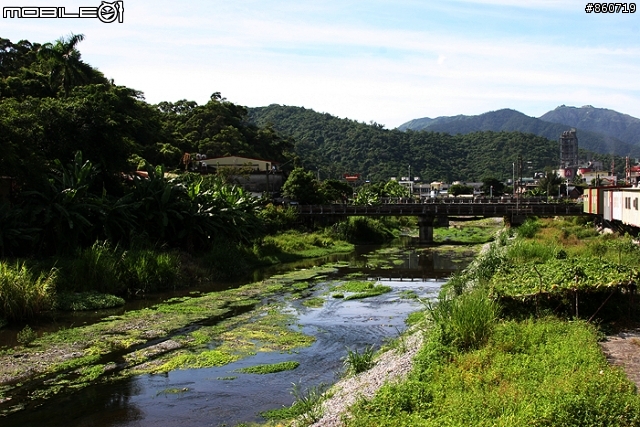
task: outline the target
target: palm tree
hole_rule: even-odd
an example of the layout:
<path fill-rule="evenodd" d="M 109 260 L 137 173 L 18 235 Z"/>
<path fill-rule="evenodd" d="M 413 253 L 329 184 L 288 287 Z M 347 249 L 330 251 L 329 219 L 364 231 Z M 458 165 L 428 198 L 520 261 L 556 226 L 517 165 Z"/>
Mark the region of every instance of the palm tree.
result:
<path fill-rule="evenodd" d="M 39 51 L 39 56 L 50 64 L 50 82 L 54 90 L 61 86 L 66 97 L 68 97 L 71 89 L 75 84 L 88 82 L 95 75 L 95 71 L 92 67 L 81 60 L 81 54 L 76 48 L 77 44 L 84 40 L 84 34 L 72 34 L 66 38 L 63 37 L 57 40 L 55 44 L 49 43 L 43 44 Z"/>

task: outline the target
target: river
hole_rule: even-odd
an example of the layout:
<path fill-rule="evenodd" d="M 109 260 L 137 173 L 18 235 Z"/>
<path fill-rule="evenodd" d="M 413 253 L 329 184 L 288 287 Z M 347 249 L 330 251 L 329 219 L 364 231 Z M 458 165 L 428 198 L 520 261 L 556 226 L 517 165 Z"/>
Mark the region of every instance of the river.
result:
<path fill-rule="evenodd" d="M 304 388 L 334 383 L 343 370 L 343 359 L 349 349 L 360 350 L 372 344 L 377 350 L 387 340 L 396 336 L 405 329 L 405 320 L 408 314 L 424 307 L 417 298 L 435 298 L 441 286 L 452 273 L 465 267 L 472 259 L 473 251 L 464 251 L 459 247 L 448 250 L 414 247 L 412 239 L 403 239 L 388 247 L 359 246 L 353 253 L 306 261 L 291 265 L 258 270 L 252 276 L 253 280 L 263 279 L 286 269 L 304 268 L 329 262 L 335 265 L 334 273 L 319 282 L 304 299 L 291 300 L 283 298 L 284 310 L 295 314 L 297 324 L 307 334 L 316 337 L 315 344 L 290 353 L 262 352 L 234 363 L 215 368 L 175 370 L 166 374 L 140 375 L 106 385 L 89 386 L 76 393 L 53 397 L 40 407 L 27 409 L 2 419 L 2 426 L 90 426 L 94 427 L 137 426 L 233 426 L 241 423 L 264 422 L 261 412 L 292 404 L 294 398 L 291 392 L 293 382 Z M 330 285 L 354 277 L 375 280 L 392 288 L 390 293 L 359 300 L 347 300 L 331 297 L 327 291 Z M 293 360 L 299 362 L 299 367 L 294 370 L 264 375 L 237 373 L 238 368 Z M 303 305 L 305 298 L 322 297 L 325 301 L 321 307 L 313 308 Z"/>

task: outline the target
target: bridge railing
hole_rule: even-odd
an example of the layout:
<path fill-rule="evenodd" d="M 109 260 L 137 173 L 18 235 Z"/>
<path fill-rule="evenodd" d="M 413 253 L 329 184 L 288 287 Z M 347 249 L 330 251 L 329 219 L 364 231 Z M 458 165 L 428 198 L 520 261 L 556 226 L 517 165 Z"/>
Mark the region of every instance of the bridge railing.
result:
<path fill-rule="evenodd" d="M 567 215 L 582 215 L 582 204 L 556 203 L 544 203 L 532 201 L 519 200 L 514 202 L 486 203 L 479 202 L 471 203 L 430 203 L 384 204 L 364 206 L 342 204 L 324 205 L 298 205 L 298 211 L 300 215 L 323 216 L 333 215 L 350 216 L 360 215 L 365 216 L 429 216 L 446 215 L 498 217 L 508 215 L 562 216 Z"/>

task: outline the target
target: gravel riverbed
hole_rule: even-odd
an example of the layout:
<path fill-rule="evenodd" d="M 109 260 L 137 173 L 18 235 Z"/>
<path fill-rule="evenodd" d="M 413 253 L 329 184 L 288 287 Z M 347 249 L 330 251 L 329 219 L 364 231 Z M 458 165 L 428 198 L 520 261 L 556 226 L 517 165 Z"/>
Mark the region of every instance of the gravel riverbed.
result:
<path fill-rule="evenodd" d="M 333 395 L 323 403 L 323 417 L 311 427 L 336 427 L 343 426 L 343 417 L 348 417 L 348 409 L 360 398 L 371 398 L 381 386 L 387 382 L 400 380 L 406 377 L 413 367 L 413 358 L 421 347 L 423 339 L 423 331 L 418 331 L 403 338 L 405 344 L 403 350 L 393 349 L 387 351 L 378 357 L 374 366 L 370 369 L 357 375 L 348 377 L 341 380 L 332 387 Z"/>

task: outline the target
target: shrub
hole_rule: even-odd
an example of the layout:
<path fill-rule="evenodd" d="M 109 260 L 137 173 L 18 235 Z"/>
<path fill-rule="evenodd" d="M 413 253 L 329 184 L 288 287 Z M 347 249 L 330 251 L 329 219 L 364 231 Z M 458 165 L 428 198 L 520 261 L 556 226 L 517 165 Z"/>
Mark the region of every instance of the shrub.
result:
<path fill-rule="evenodd" d="M 525 238 L 530 238 L 534 237 L 537 232 L 538 232 L 540 228 L 540 224 L 537 220 L 527 219 L 524 223 L 517 228 L 517 236 Z"/>
<path fill-rule="evenodd" d="M 348 220 L 335 224 L 332 229 L 332 234 L 337 237 L 353 243 L 382 243 L 391 239 L 394 237 L 393 232 L 380 220 L 364 217 L 349 217 Z"/>
<path fill-rule="evenodd" d="M 18 332 L 17 336 L 17 340 L 20 345 L 26 346 L 30 344 L 35 340 L 37 336 L 35 332 L 29 325 L 26 325 L 22 330 Z"/>
<path fill-rule="evenodd" d="M 297 209 L 290 206 L 276 206 L 270 203 L 264 209 L 257 214 L 263 220 L 265 227 L 269 233 L 276 233 L 276 232 L 292 228 L 294 226 L 298 219 Z"/>

